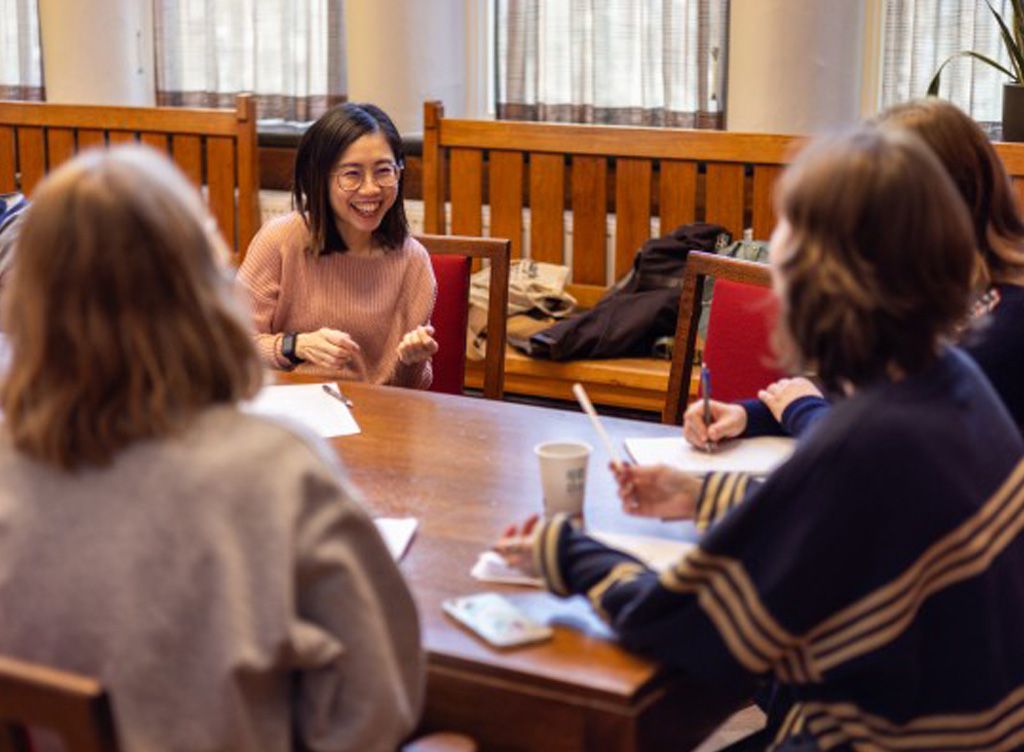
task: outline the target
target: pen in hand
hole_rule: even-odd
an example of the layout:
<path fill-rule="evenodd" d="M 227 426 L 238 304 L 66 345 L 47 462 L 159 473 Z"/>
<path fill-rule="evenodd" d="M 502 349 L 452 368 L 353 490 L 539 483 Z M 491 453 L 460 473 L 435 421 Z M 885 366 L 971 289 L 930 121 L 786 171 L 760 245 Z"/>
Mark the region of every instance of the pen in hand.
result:
<path fill-rule="evenodd" d="M 706 365 L 702 365 L 700 375 L 701 389 L 703 401 L 703 417 L 705 425 L 705 431 L 707 431 L 712 423 L 711 396 L 711 389 L 710 372 Z M 709 453 L 713 450 L 713 444 L 709 436 L 705 442 L 705 451 Z"/>
<path fill-rule="evenodd" d="M 343 403 L 347 407 L 351 408 L 354 407 L 354 403 L 343 395 L 337 388 L 329 384 L 322 384 L 322 388 L 325 393 Z"/>

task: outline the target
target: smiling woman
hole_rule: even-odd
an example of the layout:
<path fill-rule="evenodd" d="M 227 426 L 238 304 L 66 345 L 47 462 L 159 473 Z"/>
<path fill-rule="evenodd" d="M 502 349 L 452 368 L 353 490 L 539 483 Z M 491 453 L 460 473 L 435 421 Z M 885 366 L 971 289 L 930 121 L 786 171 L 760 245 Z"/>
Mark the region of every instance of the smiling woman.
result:
<path fill-rule="evenodd" d="M 330 110 L 306 132 L 297 151 L 293 193 L 295 211 L 266 225 L 253 240 L 238 276 L 250 295 L 257 347 L 265 363 L 275 367 L 373 383 L 428 388 L 432 380 L 431 359 L 437 348 L 430 322 L 436 287 L 427 251 L 409 235 L 402 198 L 404 158 L 400 136 L 388 115 L 373 105 L 348 103 Z"/>

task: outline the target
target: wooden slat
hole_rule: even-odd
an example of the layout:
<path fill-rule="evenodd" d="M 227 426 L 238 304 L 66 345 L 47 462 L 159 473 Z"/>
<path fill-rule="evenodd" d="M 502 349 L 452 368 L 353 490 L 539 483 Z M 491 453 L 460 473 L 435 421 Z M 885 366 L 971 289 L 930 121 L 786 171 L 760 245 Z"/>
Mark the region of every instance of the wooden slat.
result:
<path fill-rule="evenodd" d="M 116 145 L 129 144 L 137 143 L 136 133 L 132 131 L 127 131 L 109 130 L 108 137 L 109 145 L 112 147 Z"/>
<path fill-rule="evenodd" d="M 614 271 L 616 280 L 620 278 L 631 268 L 636 251 L 651 237 L 650 219 L 651 215 L 651 187 L 652 165 L 649 160 L 619 159 L 616 163 L 616 209 L 615 260 Z"/>
<path fill-rule="evenodd" d="M 141 134 L 139 139 L 141 143 L 149 146 L 159 151 L 164 154 L 168 154 L 168 148 L 169 140 L 167 135 L 162 133 L 145 132 Z"/>
<path fill-rule="evenodd" d="M 21 179 L 20 188 L 22 193 L 29 195 L 42 179 L 45 173 L 45 159 L 44 136 L 42 128 L 19 128 L 17 133 L 19 170 Z"/>
<path fill-rule="evenodd" d="M 479 150 L 453 149 L 450 154 L 452 173 L 459 178 L 451 186 L 451 233 L 460 235 L 482 236 L 482 154 Z"/>
<path fill-rule="evenodd" d="M 49 128 L 47 132 L 48 169 L 52 170 L 72 157 L 75 152 L 75 143 L 74 132 L 70 129 L 58 128 Z"/>
<path fill-rule="evenodd" d="M 752 224 L 754 239 L 767 240 L 770 236 L 774 228 L 776 220 L 773 197 L 773 190 L 776 183 L 783 171 L 782 167 L 758 165 L 754 167 L 753 188 Z"/>
<path fill-rule="evenodd" d="M 705 221 L 723 226 L 737 239 L 742 236 L 743 220 L 744 167 L 740 165 L 724 164 L 708 164 L 706 175 L 706 212 Z"/>
<path fill-rule="evenodd" d="M 558 264 L 564 264 L 564 197 L 565 175 L 564 159 L 562 155 L 531 154 L 529 173 L 531 219 L 530 226 L 530 254 L 532 259 Z"/>
<path fill-rule="evenodd" d="M 106 130 L 132 130 L 171 133 L 188 133 L 198 135 L 214 135 L 233 136 L 237 129 L 235 113 L 231 110 L 202 108 L 148 107 L 119 107 L 88 105 L 61 105 L 49 103 L 23 102 L 4 102 L 0 107 L 0 121 L 15 126 L 64 127 Z"/>
<path fill-rule="evenodd" d="M 8 193 L 16 190 L 15 174 L 16 158 L 14 132 L 13 127 L 1 126 L 0 131 L 0 192 Z"/>
<path fill-rule="evenodd" d="M 621 126 L 602 126 L 514 121 L 485 121 L 445 119 L 440 124 L 440 146 L 486 149 L 507 149 L 511 145 L 524 151 L 568 154 L 622 156 L 638 158 L 776 164 L 785 164 L 791 159 L 794 146 L 804 142 L 801 137 L 784 135 L 743 133 L 690 129 L 644 128 Z"/>
<path fill-rule="evenodd" d="M 172 157 L 176 164 L 197 188 L 201 185 L 202 179 L 201 144 L 199 136 L 172 136 Z"/>
<path fill-rule="evenodd" d="M 235 195 L 235 158 L 232 138 L 212 137 L 206 140 L 206 168 L 208 191 L 208 202 L 222 234 L 229 247 L 236 248 Z"/>
<path fill-rule="evenodd" d="M 427 233 L 446 233 L 444 185 L 444 153 L 440 146 L 439 137 L 439 126 L 444 112 L 442 103 L 436 101 L 426 101 L 424 105 L 423 174 L 424 228 Z"/>
<path fill-rule="evenodd" d="M 663 159 L 660 164 L 660 232 L 663 236 L 682 224 L 694 222 L 696 217 L 697 166 L 694 162 L 683 162 Z"/>
<path fill-rule="evenodd" d="M 572 162 L 572 170 L 573 260 L 572 280 L 578 284 L 606 285 L 610 282 L 606 277 L 607 217 L 607 197 L 605 188 L 607 181 L 607 160 L 601 157 L 575 156 Z"/>
<path fill-rule="evenodd" d="M 80 152 L 89 148 L 103 148 L 106 144 L 105 135 L 102 130 L 90 129 L 78 129 L 78 151 Z"/>
<path fill-rule="evenodd" d="M 514 259 L 522 256 L 522 228 L 523 160 L 521 152 L 505 151 L 492 151 L 489 156 L 490 236 L 497 238 L 508 238 L 511 242 L 511 254 Z"/>
<path fill-rule="evenodd" d="M 251 241 L 261 225 L 261 215 L 259 201 L 260 180 L 259 167 L 259 153 L 255 128 L 248 125 L 256 125 L 256 105 L 254 97 L 250 94 L 241 94 L 236 99 L 236 118 L 239 125 L 237 136 L 238 226 L 234 260 L 240 265 Z"/>

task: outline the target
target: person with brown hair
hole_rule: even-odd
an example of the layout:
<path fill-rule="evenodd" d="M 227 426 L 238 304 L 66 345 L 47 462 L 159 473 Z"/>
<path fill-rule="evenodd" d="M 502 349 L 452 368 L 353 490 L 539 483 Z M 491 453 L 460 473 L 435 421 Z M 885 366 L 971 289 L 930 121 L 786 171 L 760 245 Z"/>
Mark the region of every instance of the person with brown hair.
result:
<path fill-rule="evenodd" d="M 398 569 L 327 446 L 285 425 L 238 411 L 237 404 L 259 389 L 262 370 L 226 267 L 226 254 L 196 191 L 166 158 L 139 146 L 85 153 L 50 174 L 37 188 L 23 220 L 16 259 L 1 311 L 12 354 L 0 393 L 0 653 L 93 676 L 109 690 L 123 750 L 290 749 L 296 740 L 308 749 L 391 750 L 417 723 L 422 700 L 424 667 L 416 609 Z"/>
<path fill-rule="evenodd" d="M 780 299 L 779 342 L 789 364 L 815 370 L 826 384 L 849 395 L 801 442 L 789 460 L 762 482 L 741 473 L 711 473 L 703 480 L 669 468 L 615 467 L 625 511 L 634 514 L 692 518 L 708 532 L 678 563 L 659 573 L 587 536 L 564 515 L 506 537 L 497 547 L 520 566 L 535 568 L 557 595 L 586 594 L 609 621 L 624 644 L 708 683 L 747 688 L 752 677 L 772 679 L 779 693 L 766 731 L 750 748 L 786 750 L 849 749 L 1011 749 L 1024 741 L 1024 717 L 1018 712 L 1024 688 L 1024 443 L 988 382 L 969 358 L 944 343 L 967 314 L 974 260 L 973 235 L 965 206 L 935 156 L 911 133 L 865 126 L 845 136 L 811 144 L 786 172 L 776 192 L 779 223 L 770 243 L 774 287 Z"/>
<path fill-rule="evenodd" d="M 426 389 L 432 382 L 431 358 L 437 349 L 430 320 L 437 290 L 427 250 L 409 234 L 402 198 L 404 158 L 401 139 L 391 119 L 374 105 L 347 103 L 329 110 L 304 133 L 297 150 L 293 192 L 294 212 L 270 222 L 253 238 L 238 275 L 250 295 L 258 349 L 265 363 L 277 368 L 292 369 L 335 377 Z"/>
<path fill-rule="evenodd" d="M 962 348 L 981 366 L 1024 436 L 1024 225 L 1004 165 L 978 124 L 950 102 L 937 98 L 927 98 L 889 107 L 875 121 L 883 128 L 905 129 L 919 136 L 939 159 L 969 210 L 974 232 L 976 263 L 974 271 L 977 297 L 970 318 L 958 335 Z M 830 405 L 810 380 L 799 377 L 777 382 L 760 391 L 758 398 L 733 405 L 713 401 L 710 432 L 705 428 L 702 408 L 695 404 L 686 413 L 684 436 L 700 447 L 708 434 L 714 441 L 739 435 L 748 436 L 783 433 L 801 436 L 824 415 Z"/>

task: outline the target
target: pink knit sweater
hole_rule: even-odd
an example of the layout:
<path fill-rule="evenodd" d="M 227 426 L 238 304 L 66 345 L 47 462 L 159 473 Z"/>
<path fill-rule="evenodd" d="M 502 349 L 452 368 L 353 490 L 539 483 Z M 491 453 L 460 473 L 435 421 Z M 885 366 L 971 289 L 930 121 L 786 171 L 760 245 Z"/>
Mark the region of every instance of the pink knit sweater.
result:
<path fill-rule="evenodd" d="M 327 326 L 348 333 L 360 346 L 363 369 L 369 382 L 427 389 L 433 379 L 430 361 L 411 366 L 401 364 L 396 349 L 403 335 L 430 320 L 435 299 L 436 285 L 428 253 L 419 242 L 409 237 L 401 249 L 371 257 L 335 252 L 317 258 L 307 251 L 309 233 L 301 216 L 295 212 L 268 222 L 253 239 L 237 277 L 249 296 L 257 346 L 265 363 L 281 369 L 291 365 L 281 354 L 281 340 L 284 332 L 311 332 Z M 311 364 L 300 364 L 295 371 L 343 379 L 360 379 L 359 364 L 352 363 L 339 372 L 328 372 Z"/>

